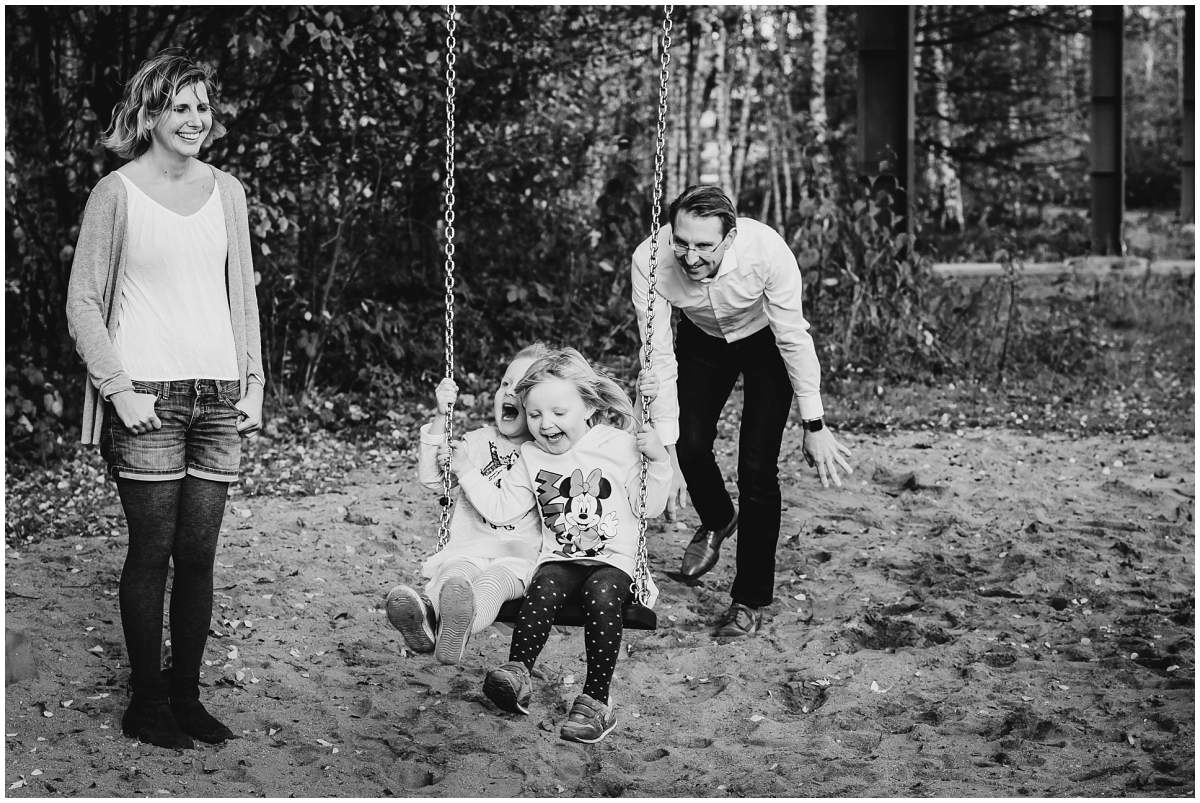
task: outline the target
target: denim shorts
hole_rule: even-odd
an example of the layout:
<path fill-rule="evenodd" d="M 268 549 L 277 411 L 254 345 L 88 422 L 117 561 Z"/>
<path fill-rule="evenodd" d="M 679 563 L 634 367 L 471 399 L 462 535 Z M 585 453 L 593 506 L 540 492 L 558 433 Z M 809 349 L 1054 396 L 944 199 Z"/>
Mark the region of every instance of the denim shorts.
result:
<path fill-rule="evenodd" d="M 155 412 L 162 424 L 162 428 L 137 435 L 123 426 L 111 402 L 107 402 L 100 444 L 101 452 L 113 477 L 149 481 L 179 480 L 188 474 L 205 479 L 228 482 L 236 480 L 239 472 L 241 452 L 241 437 L 236 428 L 242 413 L 234 406 L 240 398 L 240 383 L 236 380 L 198 379 L 148 382 L 133 380 L 134 392 L 156 395 Z"/>

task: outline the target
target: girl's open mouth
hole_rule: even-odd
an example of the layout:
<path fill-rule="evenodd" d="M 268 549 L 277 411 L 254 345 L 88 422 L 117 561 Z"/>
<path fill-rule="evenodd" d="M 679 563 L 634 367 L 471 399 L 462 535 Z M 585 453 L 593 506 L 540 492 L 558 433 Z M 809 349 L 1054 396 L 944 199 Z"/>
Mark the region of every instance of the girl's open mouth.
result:
<path fill-rule="evenodd" d="M 501 417 L 502 421 L 508 422 L 516 420 L 519 416 L 520 412 L 516 405 L 506 402 L 501 405 Z"/>

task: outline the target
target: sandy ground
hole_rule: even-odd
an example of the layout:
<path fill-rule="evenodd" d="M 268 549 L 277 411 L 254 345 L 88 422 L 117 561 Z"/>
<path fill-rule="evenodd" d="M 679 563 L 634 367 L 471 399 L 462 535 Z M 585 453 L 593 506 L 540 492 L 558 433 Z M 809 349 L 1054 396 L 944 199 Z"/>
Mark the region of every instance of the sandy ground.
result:
<path fill-rule="evenodd" d="M 6 626 L 27 632 L 40 664 L 38 676 L 6 687 L 4 788 L 8 796 L 856 796 L 1192 796 L 1194 789 L 1194 444 L 1190 439 L 1034 437 L 1000 429 L 851 435 L 857 470 L 847 488 L 825 490 L 797 457 L 798 432 L 789 431 L 784 447 L 785 510 L 774 603 L 760 637 L 717 645 L 707 636 L 706 623 L 726 605 L 733 550 L 697 589 L 668 580 L 696 519 L 652 525 L 652 565 L 662 585 L 657 632 L 627 634 L 628 657 L 618 665 L 614 693 L 621 724 L 596 747 L 565 744 L 556 732 L 584 677 L 582 633 L 556 630 L 542 656 L 530 717 L 499 714 L 481 694 L 482 673 L 506 656 L 507 634 L 491 628 L 470 642 L 464 664 L 452 668 L 406 652 L 380 610 L 385 592 L 396 582 L 411 581 L 435 538 L 435 500 L 415 484 L 412 454 L 397 453 L 382 471 L 355 471 L 341 493 L 232 500 L 218 559 L 217 601 L 202 694 L 242 737 L 221 747 L 174 752 L 135 743 L 119 734 L 128 677 L 115 598 L 124 539 L 63 536 L 6 552 Z"/>

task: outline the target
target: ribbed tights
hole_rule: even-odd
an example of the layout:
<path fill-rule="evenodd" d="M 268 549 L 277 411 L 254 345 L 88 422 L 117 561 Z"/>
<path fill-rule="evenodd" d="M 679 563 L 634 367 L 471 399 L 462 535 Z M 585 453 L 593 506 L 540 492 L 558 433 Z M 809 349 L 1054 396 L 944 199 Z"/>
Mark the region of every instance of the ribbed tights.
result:
<path fill-rule="evenodd" d="M 471 585 L 475 603 L 475 614 L 472 626 L 472 634 L 478 633 L 492 624 L 504 602 L 521 597 L 523 590 L 523 581 L 507 568 L 495 566 L 482 571 L 472 562 L 465 560 L 451 560 L 444 565 L 439 583 L 428 590 L 431 601 L 437 608 L 441 584 L 453 577 L 465 578 Z"/>
<path fill-rule="evenodd" d="M 152 698 L 166 698 L 167 686 L 161 666 L 162 628 L 168 564 L 173 562 L 174 576 L 170 606 L 170 626 L 173 673 L 190 686 L 198 676 L 211 620 L 213 600 L 213 563 L 228 492 L 228 483 L 187 476 L 183 479 L 158 482 L 118 479 L 118 489 L 128 525 L 129 546 L 121 577 L 119 596 L 122 622 L 131 669 L 133 692 Z"/>

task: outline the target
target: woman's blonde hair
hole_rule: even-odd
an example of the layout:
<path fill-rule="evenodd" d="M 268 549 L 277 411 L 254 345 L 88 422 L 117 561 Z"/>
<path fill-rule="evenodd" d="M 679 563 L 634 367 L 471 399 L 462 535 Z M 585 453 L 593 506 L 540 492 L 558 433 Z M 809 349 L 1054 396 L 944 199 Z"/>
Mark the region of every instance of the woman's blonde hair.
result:
<path fill-rule="evenodd" d="M 182 88 L 198 83 L 205 85 L 212 108 L 218 88 L 212 69 L 191 59 L 179 49 L 170 48 L 145 61 L 125 86 L 121 99 L 114 108 L 111 123 L 100 144 L 124 158 L 133 159 L 149 150 L 152 138 L 151 130 L 155 122 L 170 106 L 175 96 Z M 206 145 L 226 134 L 226 129 L 214 114 L 211 128 L 203 144 Z"/>
<path fill-rule="evenodd" d="M 592 425 L 604 421 L 620 429 L 630 432 L 637 431 L 632 402 L 620 385 L 605 372 L 592 366 L 578 350 L 569 348 L 552 349 L 533 363 L 513 389 L 523 404 L 533 386 L 549 379 L 561 379 L 572 383 L 577 389 L 585 404 L 596 411 L 588 423 Z"/>

